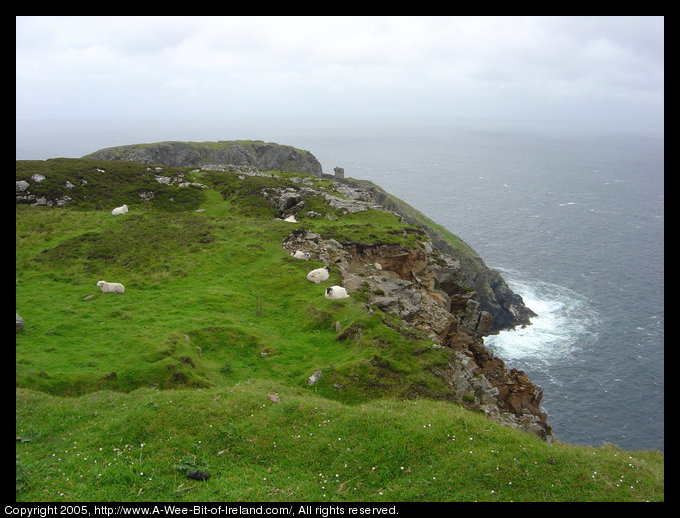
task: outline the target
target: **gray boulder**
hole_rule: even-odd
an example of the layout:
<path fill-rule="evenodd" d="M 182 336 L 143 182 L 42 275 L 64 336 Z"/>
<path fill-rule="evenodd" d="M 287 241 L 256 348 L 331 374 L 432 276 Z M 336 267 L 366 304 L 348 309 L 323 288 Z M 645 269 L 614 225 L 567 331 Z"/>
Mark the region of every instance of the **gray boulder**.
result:
<path fill-rule="evenodd" d="M 313 375 L 308 378 L 307 382 L 310 386 L 316 383 L 322 375 L 322 371 L 318 370 L 316 371 L 315 371 Z"/>

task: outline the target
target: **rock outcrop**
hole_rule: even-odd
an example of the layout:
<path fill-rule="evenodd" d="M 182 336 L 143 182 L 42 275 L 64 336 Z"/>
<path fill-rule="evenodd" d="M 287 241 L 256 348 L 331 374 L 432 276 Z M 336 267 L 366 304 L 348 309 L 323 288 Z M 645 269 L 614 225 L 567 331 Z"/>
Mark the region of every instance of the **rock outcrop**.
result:
<path fill-rule="evenodd" d="M 322 175 L 322 166 L 311 152 L 280 144 L 248 140 L 239 141 L 193 142 L 170 141 L 146 144 L 127 145 L 101 149 L 82 158 L 87 158 L 157 164 L 177 167 L 192 166 L 202 166 L 210 164 L 231 164 L 245 166 L 252 166 L 261 170 L 285 170 L 316 175 Z"/>
<path fill-rule="evenodd" d="M 461 276 L 459 262 L 434 248 L 426 233 L 422 233 L 422 247 L 416 248 L 385 244 L 342 243 L 303 229 L 296 229 L 281 244 L 290 254 L 297 250 L 307 253 L 314 260 L 334 265 L 342 275 L 342 284 L 351 293 L 361 292 L 366 295 L 369 311 L 379 310 L 399 317 L 398 331 L 408 334 L 410 329 L 421 331 L 431 338 L 435 347 L 445 347 L 455 350 L 454 359 L 444 368 L 437 368 L 434 374 L 441 377 L 449 388 L 450 398 L 472 409 L 478 409 L 494 421 L 533 433 L 549 442 L 554 438 L 547 421 L 547 416 L 541 409 L 542 389 L 532 383 L 523 371 L 507 369 L 503 360 L 495 356 L 483 343 L 483 337 L 493 329 L 493 316 L 479 306 L 475 292 L 451 289 L 452 295 L 441 289 L 440 285 L 455 286 Z"/>
<path fill-rule="evenodd" d="M 435 223 L 409 205 L 386 192 L 375 184 L 350 178 L 344 179 L 334 178 L 334 193 L 322 192 L 314 189 L 309 182 L 300 181 L 303 185 L 298 190 L 293 188 L 270 190 L 263 194 L 276 206 L 281 215 L 297 214 L 305 206 L 304 199 L 319 193 L 331 207 L 348 212 L 358 212 L 375 208 L 386 209 L 398 215 L 407 223 L 421 229 L 429 238 L 429 248 L 435 250 L 449 261 L 445 270 L 451 275 L 437 279 L 438 288 L 454 299 L 465 297 L 466 293 L 475 292 L 475 300 L 486 314 L 483 320 L 489 326 L 485 334 L 491 334 L 520 325 L 530 325 L 530 318 L 536 315 L 531 309 L 525 306 L 522 298 L 511 290 L 499 272 L 488 267 L 477 253 L 468 245 L 452 234 L 448 239 Z M 323 175 L 331 180 L 332 175 Z"/>
<path fill-rule="evenodd" d="M 489 269 L 466 244 L 460 251 L 433 228 L 423 223 L 422 217 L 406 204 L 399 205 L 372 187 L 350 181 L 335 186 L 342 192 L 343 208 L 349 212 L 379 207 L 396 212 L 410 223 L 417 223 L 419 242 L 417 247 L 380 243 L 339 242 L 301 228 L 292 231 L 281 245 L 290 253 L 300 251 L 314 260 L 333 265 L 341 273 L 343 286 L 350 292 L 361 292 L 366 295 L 369 312 L 377 309 L 400 318 L 399 331 L 408 334 L 409 329 L 424 333 L 432 339 L 435 347 L 445 347 L 455 350 L 454 361 L 433 373 L 442 378 L 450 389 L 450 398 L 470 408 L 478 409 L 494 421 L 533 433 L 549 442 L 554 438 L 546 413 L 541 410 L 542 389 L 532 383 L 523 371 L 509 368 L 484 345 L 483 337 L 502 329 L 530 323 L 531 310 L 525 307 L 522 298 L 511 291 L 498 272 Z M 265 196 L 274 205 L 291 213 L 303 210 L 305 198 L 315 192 L 310 186 L 303 189 L 269 190 Z"/>
<path fill-rule="evenodd" d="M 432 246 L 453 259 L 455 263 L 461 267 L 457 269 L 459 275 L 454 282 L 442 281 L 441 287 L 450 297 L 466 291 L 475 291 L 479 306 L 493 317 L 490 333 L 496 333 L 501 330 L 530 324 L 530 318 L 537 315 L 525 306 L 522 298 L 511 290 L 499 272 L 488 267 L 481 258 L 471 247 L 412 207 L 371 182 L 347 178 L 338 181 L 350 188 L 356 189 L 365 198 L 370 198 L 377 204 L 398 214 L 408 223 L 420 227 L 430 237 Z"/>

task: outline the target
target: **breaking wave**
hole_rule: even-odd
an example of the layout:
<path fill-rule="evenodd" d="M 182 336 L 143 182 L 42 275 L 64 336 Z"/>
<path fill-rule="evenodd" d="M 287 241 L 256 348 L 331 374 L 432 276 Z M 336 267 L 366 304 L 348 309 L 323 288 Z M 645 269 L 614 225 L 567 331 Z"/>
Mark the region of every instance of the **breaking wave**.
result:
<path fill-rule="evenodd" d="M 551 365 L 567 360 L 578 360 L 578 352 L 597 341 L 599 316 L 587 298 L 566 287 L 535 279 L 529 279 L 512 270 L 497 268 L 502 273 L 504 278 L 513 291 L 522 297 L 526 306 L 533 310 L 538 316 L 531 319 L 532 324 L 525 327 L 505 331 L 485 338 L 485 344 L 511 367 L 524 368 L 546 372 Z"/>

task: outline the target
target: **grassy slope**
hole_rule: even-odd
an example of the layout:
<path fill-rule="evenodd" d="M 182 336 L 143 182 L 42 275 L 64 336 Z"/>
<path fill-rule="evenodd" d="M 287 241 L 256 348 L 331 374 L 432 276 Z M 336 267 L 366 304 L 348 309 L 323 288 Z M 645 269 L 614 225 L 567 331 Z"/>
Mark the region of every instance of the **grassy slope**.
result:
<path fill-rule="evenodd" d="M 17 308 L 27 325 L 17 336 L 17 500 L 26 500 L 293 500 L 663 500 L 663 457 L 655 452 L 624 452 L 613 447 L 591 448 L 544 444 L 532 437 L 496 425 L 451 403 L 431 401 L 445 396 L 446 388 L 429 370 L 448 361 L 449 351 L 429 348 L 427 340 L 408 339 L 383 324 L 381 312 L 366 314 L 358 292 L 349 300 L 327 301 L 322 288 L 305 280 L 306 271 L 319 265 L 290 258 L 280 245 L 291 230 L 304 226 L 336 238 L 413 243 L 413 233 L 399 234 L 397 218 L 378 212 L 291 224 L 275 220 L 272 208 L 252 193 L 265 182 L 285 182 L 285 178 L 236 180 L 234 175 L 211 173 L 199 178 L 214 189 L 178 195 L 168 187 L 155 205 L 129 203 L 130 184 L 146 182 L 124 163 L 106 163 L 108 174 L 127 175 L 111 201 L 130 204 L 130 213 L 115 218 L 88 199 L 78 200 L 73 210 L 17 206 Z M 91 183 L 90 169 L 103 163 L 59 162 L 56 174 L 44 162 L 29 165 L 63 179 L 76 164 Z M 189 481 L 177 467 L 201 465 L 214 475 L 206 484 Z M 102 294 L 94 285 L 100 279 L 125 283 L 124 295 Z M 359 330 L 345 341 L 336 338 L 335 323 Z M 318 369 L 325 373 L 316 385 L 309 387 L 305 379 Z M 274 403 L 265 396 L 277 391 L 282 403 Z M 330 282 L 339 282 L 339 274 L 333 271 Z M 200 204 L 205 213 L 192 212 Z"/>
<path fill-rule="evenodd" d="M 314 395 L 312 391 L 264 380 L 252 380 L 221 389 L 160 391 L 145 388 L 128 394 L 102 391 L 78 398 L 59 398 L 23 389 L 17 389 L 19 435 L 25 442 L 17 443 L 17 484 L 27 488 L 17 494 L 19 499 L 59 500 L 176 501 L 610 501 L 655 500 L 662 498 L 663 482 L 660 454 L 652 452 L 625 452 L 612 447 L 592 448 L 546 444 L 531 435 L 499 427 L 481 416 L 443 402 L 382 400 L 358 406 L 349 406 Z M 207 470 L 212 476 L 207 482 L 194 482 L 183 476 L 187 468 Z M 272 402 L 266 394 L 278 394 L 280 402 Z"/>

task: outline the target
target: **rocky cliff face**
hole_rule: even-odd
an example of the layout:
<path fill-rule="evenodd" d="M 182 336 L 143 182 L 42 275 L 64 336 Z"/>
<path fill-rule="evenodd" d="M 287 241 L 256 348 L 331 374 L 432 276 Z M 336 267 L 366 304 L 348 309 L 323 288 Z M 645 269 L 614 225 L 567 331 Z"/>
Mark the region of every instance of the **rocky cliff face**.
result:
<path fill-rule="evenodd" d="M 511 290 L 498 271 L 489 268 L 478 254 L 468 245 L 444 229 L 438 228 L 438 225 L 409 205 L 388 193 L 372 182 L 350 179 L 337 180 L 363 194 L 378 204 L 398 214 L 408 223 L 422 228 L 431 240 L 432 246 L 453 259 L 459 267 L 455 281 L 443 280 L 440 286 L 449 296 L 455 296 L 460 291 L 475 291 L 477 300 L 481 308 L 492 316 L 493 321 L 488 332 L 492 333 L 522 325 L 530 325 L 530 318 L 537 315 L 525 306 L 522 298 Z"/>
<path fill-rule="evenodd" d="M 202 166 L 212 164 L 229 164 L 255 167 L 261 170 L 286 170 L 317 175 L 323 174 L 321 165 L 311 152 L 288 146 L 260 141 L 179 142 L 169 141 L 150 144 L 127 145 L 102 149 L 83 157 L 104 160 L 117 160 L 178 167 L 189 166 Z"/>
<path fill-rule="evenodd" d="M 547 416 L 541 409 L 542 389 L 534 385 L 522 370 L 510 369 L 484 345 L 483 337 L 501 328 L 529 322 L 529 316 L 534 313 L 523 305 L 522 299 L 511 291 L 496 272 L 484 272 L 480 266 L 476 274 L 467 273 L 460 260 L 435 245 L 425 229 L 419 230 L 420 245 L 416 247 L 378 243 L 339 242 L 298 227 L 281 244 L 291 255 L 298 251 L 311 258 L 337 267 L 349 292 L 361 292 L 367 296 L 367 311 L 379 310 L 400 317 L 399 331 L 407 334 L 414 329 L 432 338 L 433 347 L 445 347 L 455 350 L 455 359 L 434 373 L 443 378 L 450 390 L 450 398 L 485 413 L 491 420 L 533 433 L 549 442 L 554 438 L 547 421 Z M 283 212 L 292 213 L 304 211 L 304 198 L 314 190 L 307 187 L 298 191 L 290 189 L 266 193 L 267 199 Z M 342 189 L 345 211 L 366 210 L 380 205 L 369 190 L 345 185 Z M 480 303 L 478 291 L 467 287 L 465 280 L 472 276 L 485 293 L 499 293 L 494 296 L 494 314 Z M 501 315 L 501 323 L 495 322 L 496 315 Z"/>
<path fill-rule="evenodd" d="M 415 248 L 383 244 L 342 243 L 299 228 L 292 232 L 281 245 L 292 254 L 296 251 L 304 252 L 311 258 L 337 267 L 342 276 L 344 286 L 351 293 L 364 293 L 367 297 L 367 311 L 379 310 L 398 316 L 401 322 L 396 330 L 406 334 L 414 330 L 426 333 L 433 341 L 432 347 L 450 348 L 455 351 L 453 358 L 445 367 L 437 368 L 434 374 L 441 377 L 449 388 L 449 398 L 473 409 L 477 409 L 496 422 L 535 434 L 547 441 L 553 441 L 553 433 L 547 422 L 547 416 L 541 409 L 542 389 L 533 384 L 522 370 L 507 369 L 503 360 L 495 356 L 483 343 L 483 336 L 488 334 L 493 327 L 493 316 L 480 308 L 474 292 L 460 291 L 451 295 L 437 287 L 444 283 L 456 285 L 460 267 L 456 260 L 436 250 L 425 233 L 421 234 L 423 247 Z"/>

